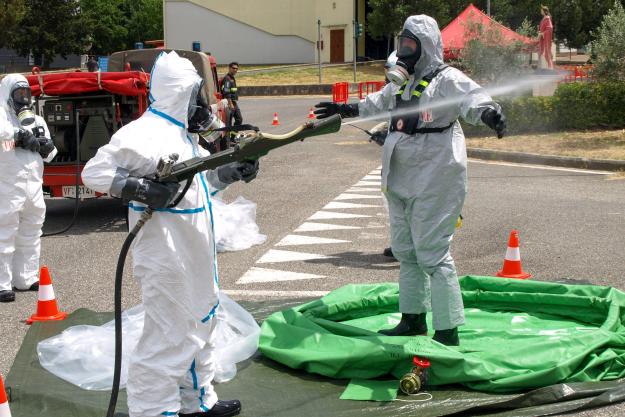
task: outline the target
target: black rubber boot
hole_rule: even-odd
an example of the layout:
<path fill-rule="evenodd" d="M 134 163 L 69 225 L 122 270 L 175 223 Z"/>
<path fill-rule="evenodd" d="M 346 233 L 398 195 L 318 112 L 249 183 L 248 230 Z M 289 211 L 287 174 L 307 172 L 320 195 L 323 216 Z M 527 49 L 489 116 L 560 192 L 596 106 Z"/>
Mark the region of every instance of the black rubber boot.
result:
<path fill-rule="evenodd" d="M 457 327 L 456 328 L 444 330 L 436 330 L 432 339 L 444 345 L 451 346 L 459 346 L 459 339 Z"/>
<path fill-rule="evenodd" d="M 11 290 L 2 290 L 4 291 L 0 291 L 0 302 L 14 302 L 15 300 L 15 292 Z"/>
<path fill-rule="evenodd" d="M 224 417 L 235 416 L 239 414 L 241 410 L 241 404 L 239 400 L 218 400 L 216 404 L 207 412 L 199 412 L 187 414 L 179 413 L 179 417 Z"/>
<path fill-rule="evenodd" d="M 390 247 L 388 247 L 384 249 L 383 254 L 384 256 L 389 257 L 395 259 L 395 257 L 392 251 L 392 248 Z"/>
<path fill-rule="evenodd" d="M 403 313 L 399 324 L 394 328 L 390 329 L 380 330 L 378 333 L 389 336 L 404 336 L 427 335 L 426 313 L 418 314 L 407 314 Z"/>
<path fill-rule="evenodd" d="M 39 283 L 38 281 L 34 283 L 29 287 L 30 288 L 24 290 L 14 287 L 14 291 L 20 292 L 33 291 L 38 291 L 39 287 Z"/>

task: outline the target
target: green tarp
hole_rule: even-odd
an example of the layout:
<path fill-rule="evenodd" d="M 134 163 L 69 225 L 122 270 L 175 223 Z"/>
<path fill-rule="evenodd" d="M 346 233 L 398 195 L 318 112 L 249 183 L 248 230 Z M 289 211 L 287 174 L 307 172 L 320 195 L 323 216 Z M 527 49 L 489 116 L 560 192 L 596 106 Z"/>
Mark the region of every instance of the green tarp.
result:
<path fill-rule="evenodd" d="M 413 355 L 421 356 L 431 360 L 430 381 L 433 385 L 461 384 L 471 389 L 486 392 L 510 392 L 538 388 L 559 383 L 615 380 L 625 376 L 625 293 L 613 288 L 585 285 L 575 285 L 485 277 L 467 276 L 460 279 L 467 323 L 460 328 L 460 347 L 446 347 L 425 336 L 407 337 L 391 337 L 378 334 L 379 329 L 394 326 L 398 321 L 398 286 L 394 284 L 349 285 L 338 289 L 320 299 L 273 314 L 262 325 L 259 350 L 266 356 L 290 367 L 333 378 L 367 379 L 392 375 L 398 379 L 410 369 Z"/>
<path fill-rule="evenodd" d="M 383 403 L 339 400 L 350 380 L 330 378 L 289 368 L 259 354 L 238 366 L 238 374 L 233 381 L 215 386 L 219 397 L 224 399 L 237 398 L 243 402 L 242 417 L 310 417 L 323 415 L 336 417 L 411 416 L 430 417 L 451 415 L 482 416 L 540 416 L 607 405 L 625 400 L 625 385 L 622 380 L 560 384 L 520 393 L 488 393 L 469 390 L 458 385 L 431 387 L 427 390 L 433 397 L 428 401 L 413 401 L 408 397 L 399 394 L 397 401 Z M 29 329 L 5 382 L 10 399 L 12 417 L 105 417 L 110 393 L 83 390 L 58 378 L 41 368 L 37 359 L 36 346 L 39 341 L 56 334 L 71 326 L 82 324 L 99 325 L 111 320 L 113 313 L 99 313 L 82 309 L 71 314 L 64 322 L 36 323 Z M 303 300 L 271 300 L 260 302 L 244 302 L 240 303 L 260 322 L 278 310 L 288 311 L 293 306 L 300 305 Z M 117 417 L 127 417 L 125 390 L 120 391 Z M 597 288 L 607 294 L 612 290 L 605 288 Z"/>

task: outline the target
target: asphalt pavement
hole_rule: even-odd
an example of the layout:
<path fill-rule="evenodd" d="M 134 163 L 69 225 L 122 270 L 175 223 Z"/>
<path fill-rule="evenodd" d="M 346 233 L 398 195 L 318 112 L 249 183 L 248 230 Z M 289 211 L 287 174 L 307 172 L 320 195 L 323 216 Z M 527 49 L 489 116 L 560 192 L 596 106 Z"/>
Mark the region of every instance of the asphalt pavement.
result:
<path fill-rule="evenodd" d="M 257 203 L 257 224 L 268 239 L 264 244 L 242 251 L 219 254 L 220 285 L 236 299 L 253 299 L 318 295 L 349 283 L 397 281 L 399 265 L 381 254 L 388 243 L 388 221 L 379 189 L 380 148 L 357 129 L 345 125 L 338 134 L 312 138 L 276 150 L 261 160 L 259 177 L 250 184 L 237 184 L 226 190 L 225 199 L 230 202 L 240 195 Z M 592 283 L 625 289 L 622 279 L 625 275 L 625 182 L 598 172 L 471 161 L 469 165 L 469 192 L 463 212 L 464 226 L 455 235 L 452 251 L 460 275 L 493 275 L 501 268 L 510 231 L 515 228 L 519 233 L 523 268 L 536 280 Z M 126 232 L 123 208 L 117 200 L 99 199 L 81 202 L 77 223 L 67 233 L 43 238 L 41 262 L 51 268 L 58 305 L 65 311 L 87 308 L 98 311 L 112 311 L 115 264 Z M 244 120 L 270 132 L 285 132 L 306 121 L 310 107 L 324 97 L 297 97 L 293 98 L 242 98 L 241 103 Z M 36 293 L 18 293 L 16 303 L 0 304 L 0 372 L 7 374 L 28 327 L 24 322 L 36 309 Z M 71 220 L 73 208 L 72 200 L 49 200 L 45 231 L 57 230 Z M 140 303 L 140 294 L 127 265 L 124 284 L 124 308 Z M 623 415 L 625 405 L 576 414 L 583 416 Z M 280 126 L 271 126 L 274 111 L 278 113 Z"/>

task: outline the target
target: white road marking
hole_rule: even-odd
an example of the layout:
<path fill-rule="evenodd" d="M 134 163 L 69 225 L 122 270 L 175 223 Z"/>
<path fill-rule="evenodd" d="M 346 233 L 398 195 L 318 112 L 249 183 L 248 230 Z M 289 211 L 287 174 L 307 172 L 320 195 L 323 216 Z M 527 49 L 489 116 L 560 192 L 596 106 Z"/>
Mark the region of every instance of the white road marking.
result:
<path fill-rule="evenodd" d="M 381 199 L 382 195 L 378 194 L 374 195 L 356 194 L 354 194 L 342 193 L 333 200 L 336 201 L 344 200 L 363 199 Z"/>
<path fill-rule="evenodd" d="M 325 278 L 325 276 L 305 273 L 300 273 L 289 271 L 285 271 L 255 267 L 251 267 L 237 282 L 237 284 L 262 283 L 299 280 Z"/>
<path fill-rule="evenodd" d="M 359 187 L 355 187 L 347 190 L 346 192 L 350 193 L 369 192 L 381 192 L 381 188 L 375 188 Z"/>
<path fill-rule="evenodd" d="M 548 170 L 583 173 L 588 174 L 604 175 L 608 175 L 613 174 L 613 172 L 605 171 L 589 170 L 573 168 L 560 167 L 556 167 L 540 165 L 535 165 L 516 163 L 507 162 L 489 161 L 480 160 L 469 158 L 469 162 L 476 163 L 507 166 L 529 168 L 533 169 Z"/>
<path fill-rule="evenodd" d="M 345 209 L 360 208 L 379 207 L 383 207 L 380 205 L 363 204 L 355 203 L 341 202 L 337 202 L 333 201 L 324 206 L 323 209 Z"/>
<path fill-rule="evenodd" d="M 330 291 L 282 291 L 260 290 L 221 290 L 225 293 L 234 297 L 251 297 L 255 298 L 259 297 L 276 298 L 274 297 L 297 298 L 318 298 L 327 295 Z"/>
<path fill-rule="evenodd" d="M 359 182 L 353 185 L 354 186 L 358 187 L 359 186 L 381 186 L 381 181 L 359 181 Z"/>
<path fill-rule="evenodd" d="M 347 240 L 334 239 L 317 237 L 312 236 L 296 235 L 288 235 L 279 242 L 274 246 L 291 246 L 302 245 L 325 244 L 332 244 L 347 243 L 351 243 L 351 241 Z"/>
<path fill-rule="evenodd" d="M 318 211 L 310 217 L 309 216 L 308 220 L 317 220 L 338 219 L 361 218 L 367 218 L 373 216 L 367 215 L 356 214 L 348 213 L 336 212 L 322 211 Z"/>
<path fill-rule="evenodd" d="M 271 263 L 288 262 L 309 260 L 318 259 L 325 259 L 336 258 L 333 256 L 328 256 L 319 254 L 309 253 L 290 251 L 270 249 L 255 263 Z"/>
<path fill-rule="evenodd" d="M 338 201 L 336 200 L 382 199 L 380 192 L 381 181 L 379 167 L 362 178 L 358 183 L 349 188 L 347 192 L 342 193 L 335 198 L 335 200 L 325 205 L 323 209 L 310 216 L 307 220 L 351 219 L 376 217 L 371 215 L 347 213 L 331 211 L 333 209 L 348 209 L 377 208 L 383 206 L 375 204 L 362 204 Z M 237 284 L 267 283 L 282 281 L 317 279 L 327 277 L 321 275 L 256 267 L 252 267 L 238 280 Z M 337 257 L 313 253 L 286 250 L 270 249 L 255 263 L 262 264 L 286 262 L 298 262 L 319 259 L 337 259 Z M 270 297 L 320 297 L 328 293 L 324 291 L 258 291 L 226 290 L 225 293 L 235 296 Z M 352 243 L 350 240 L 333 239 L 293 234 L 289 234 L 274 246 L 277 247 L 322 244 Z M 293 232 L 314 232 L 336 230 L 355 230 L 364 229 L 362 227 L 305 221 Z M 369 221 L 365 229 L 374 229 L 386 227 L 378 222 Z M 365 236 L 386 237 L 382 234 L 368 233 L 361 233 L 359 238 Z M 344 266 L 340 266 L 336 269 L 347 268 Z"/>
<path fill-rule="evenodd" d="M 295 231 L 296 232 L 324 231 L 331 230 L 342 230 L 357 229 L 361 229 L 361 227 L 341 225 L 329 224 L 323 223 L 305 222 L 298 227 Z"/>

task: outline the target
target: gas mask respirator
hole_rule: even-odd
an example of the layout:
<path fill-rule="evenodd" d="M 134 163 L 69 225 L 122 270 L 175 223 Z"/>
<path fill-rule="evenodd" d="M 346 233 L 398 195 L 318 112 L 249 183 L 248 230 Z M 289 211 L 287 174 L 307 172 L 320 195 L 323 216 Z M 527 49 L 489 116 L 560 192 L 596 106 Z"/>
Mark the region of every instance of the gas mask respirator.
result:
<path fill-rule="evenodd" d="M 418 38 L 405 28 L 399 36 L 399 46 L 397 50 L 397 62 L 388 72 L 386 76 L 393 83 L 399 86 L 402 86 L 414 72 L 414 68 L 421 56 L 421 43 Z"/>
<path fill-rule="evenodd" d="M 203 79 L 195 84 L 192 91 L 188 109 L 188 131 L 192 133 L 199 133 L 208 129 L 211 122 L 212 113 L 207 99 Z"/>
<path fill-rule="evenodd" d="M 35 115 L 32 110 L 30 86 L 26 83 L 22 82 L 18 82 L 12 90 L 10 97 L 11 103 L 19 122 L 21 126 L 31 126 L 35 121 Z"/>

